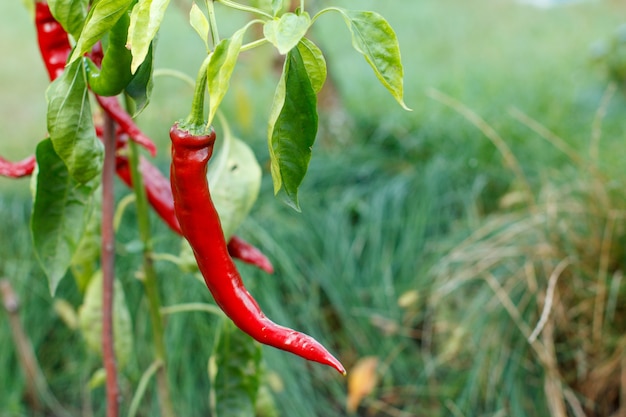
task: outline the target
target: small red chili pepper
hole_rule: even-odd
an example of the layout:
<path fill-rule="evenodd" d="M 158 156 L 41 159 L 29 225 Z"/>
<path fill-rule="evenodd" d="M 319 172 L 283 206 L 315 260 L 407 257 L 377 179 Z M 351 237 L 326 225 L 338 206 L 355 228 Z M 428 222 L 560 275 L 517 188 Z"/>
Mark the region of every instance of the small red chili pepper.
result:
<path fill-rule="evenodd" d="M 148 201 L 162 220 L 177 234 L 182 235 L 182 231 L 174 211 L 174 204 L 171 187 L 169 180 L 162 175 L 160 170 L 143 157 L 140 156 L 138 168 L 142 178 L 144 187 Z M 124 156 L 118 155 L 116 161 L 116 171 L 118 176 L 128 187 L 132 188 L 133 186 L 128 158 Z"/>
<path fill-rule="evenodd" d="M 30 156 L 18 162 L 11 162 L 4 159 L 0 156 L 0 176 L 15 178 L 25 177 L 31 175 L 34 170 L 36 163 L 35 156 Z"/>
<path fill-rule="evenodd" d="M 68 36 L 61 24 L 53 17 L 46 1 L 37 1 L 35 4 L 35 22 L 39 46 L 42 57 L 51 81 L 56 79 L 64 70 L 67 59 L 71 51 L 71 47 Z"/>
<path fill-rule="evenodd" d="M 253 265 L 270 274 L 273 274 L 274 270 L 273 266 L 267 257 L 257 248 L 238 236 L 232 236 L 227 245 L 228 251 L 231 256 L 249 264 Z"/>
<path fill-rule="evenodd" d="M 122 131 L 129 135 L 131 140 L 147 149 L 153 157 L 156 155 L 157 149 L 153 141 L 145 134 L 141 130 L 136 124 L 131 116 L 124 110 L 115 96 L 111 97 L 107 97 L 96 95 L 96 99 L 104 111 L 108 113 L 120 127 Z"/>
<path fill-rule="evenodd" d="M 207 134 L 193 134 L 176 124 L 169 130 L 172 146 L 171 181 L 174 198 L 175 211 L 184 235 L 192 247 L 198 266 L 207 286 L 218 305 L 239 328 L 259 342 L 290 352 L 309 360 L 331 366 L 339 372 L 345 375 L 345 368 L 322 345 L 310 336 L 276 324 L 266 317 L 255 300 L 244 287 L 241 277 L 228 252 L 219 217 L 211 198 L 207 177 L 207 165 L 213 151 L 215 136 L 213 131 Z"/>

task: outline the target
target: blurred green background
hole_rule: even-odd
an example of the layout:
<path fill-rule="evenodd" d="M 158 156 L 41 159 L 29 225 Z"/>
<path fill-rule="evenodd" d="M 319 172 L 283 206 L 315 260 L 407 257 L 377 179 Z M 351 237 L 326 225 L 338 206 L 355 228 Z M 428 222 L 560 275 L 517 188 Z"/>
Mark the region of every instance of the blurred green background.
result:
<path fill-rule="evenodd" d="M 276 59 L 269 46 L 241 56 L 223 109 L 237 135 L 251 144 L 265 170 L 261 197 L 239 233 L 263 249 L 277 269 L 272 277 L 241 264 L 246 283 L 270 318 L 313 335 L 332 349 L 350 370 L 362 357 L 378 357 L 377 373 L 359 376 L 376 382 L 373 391 L 359 403 L 358 416 L 610 416 L 626 410 L 622 376 L 626 365 L 626 286 L 621 279 L 626 239 L 624 231 L 623 166 L 626 102 L 619 84 L 611 84 L 605 66 L 594 58 L 603 40 L 608 45 L 626 14 L 626 3 L 614 0 L 582 2 L 543 10 L 509 0 L 319 1 L 310 6 L 315 9 L 330 5 L 379 11 L 391 24 L 399 37 L 405 74 L 405 101 L 414 111 L 405 113 L 379 84 L 362 57 L 352 50 L 347 29 L 339 16 L 324 15 L 309 33 L 325 53 L 331 78 L 320 99 L 320 133 L 300 196 L 303 213 L 296 213 L 273 196 L 269 174 L 265 124 L 278 74 L 268 70 Z M 86 383 L 99 361 L 86 351 L 77 332 L 67 328 L 57 313 L 31 249 L 28 221 L 30 212 L 29 181 L 0 179 L 0 277 L 7 277 L 20 296 L 22 320 L 54 394 L 69 408 L 103 414 L 102 387 L 87 395 Z M 45 135 L 46 81 L 29 15 L 19 1 L 0 1 L 1 66 L 0 155 L 13 159 L 25 158 Z M 324 368 L 270 348 L 264 348 L 268 384 L 280 416 L 343 416 L 347 413 L 348 382 Z M 215 319 L 201 312 L 168 317 L 166 335 L 176 408 L 180 416 L 209 415 L 207 361 L 211 353 Z M 149 326 L 140 283 L 134 277 L 140 262 L 132 207 L 126 214 L 118 235 L 118 275 L 124 286 L 135 323 L 136 353 L 122 381 L 124 401 L 128 401 L 150 359 Z M 159 145 L 158 165 L 167 172 L 168 126 L 188 113 L 192 90 L 178 78 L 158 76 L 150 105 L 137 122 Z M 157 68 L 178 70 L 194 77 L 202 58 L 203 45 L 187 23 L 188 1 L 172 1 L 158 44 Z M 0 313 L 0 417 L 33 415 L 24 400 L 25 379 L 18 366 L 5 313 Z M 157 262 L 165 304 L 211 300 L 202 285 L 167 262 Z M 178 253 L 180 241 L 155 219 L 156 252 Z M 78 306 L 81 298 L 70 277 L 61 284 L 57 297 Z M 553 309 L 537 342 L 528 342 L 529 334 L 539 320 L 547 299 Z M 217 5 L 224 35 L 238 23 L 235 14 Z M 140 413 L 146 416 L 157 415 L 157 403 L 151 387 Z M 523 176 L 511 169 L 511 157 L 521 166 Z M 556 273 L 563 258 L 568 262 L 565 272 Z M 129 192 L 119 183 L 119 198 Z M 503 159 L 502 144 L 511 150 Z"/>

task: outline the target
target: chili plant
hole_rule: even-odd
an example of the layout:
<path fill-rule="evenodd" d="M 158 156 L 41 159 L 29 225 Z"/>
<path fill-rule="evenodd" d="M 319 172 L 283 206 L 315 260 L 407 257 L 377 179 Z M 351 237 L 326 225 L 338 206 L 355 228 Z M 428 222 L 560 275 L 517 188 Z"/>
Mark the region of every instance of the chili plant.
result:
<path fill-rule="evenodd" d="M 385 18 L 374 12 L 327 7 L 312 14 L 303 0 L 293 6 L 282 0 L 261 0 L 239 3 L 232 0 L 206 0 L 203 5 L 190 4 L 190 23 L 206 47 L 197 52 L 202 59 L 188 116 L 174 123 L 170 133 L 172 144 L 170 181 L 141 153 L 140 145 L 154 158 L 158 148 L 133 120 L 149 105 L 154 79 L 155 39 L 169 7 L 169 0 L 35 0 L 32 4 L 40 51 L 51 82 L 46 92 L 48 137 L 38 144 L 35 155 L 15 164 L 0 158 L 0 175 L 19 177 L 34 174 L 31 228 L 35 253 L 47 278 L 52 296 L 69 269 L 84 295 L 83 304 L 76 314 L 87 345 L 102 354 L 106 384 L 107 416 L 119 416 L 120 404 L 128 408 L 128 415 L 135 415 L 150 377 L 155 374 L 161 410 L 163 416 L 175 416 L 166 373 L 167 361 L 162 314 L 197 309 L 225 314 L 246 336 L 225 320 L 218 333 L 212 366 L 214 412 L 217 416 L 252 415 L 261 383 L 261 357 L 258 343 L 267 344 L 346 373 L 343 364 L 314 338 L 270 321 L 244 286 L 232 256 L 272 273 L 272 264 L 262 252 L 233 234 L 258 196 L 262 171 L 247 143 L 233 136 L 222 116 L 219 135 L 213 128 L 240 54 L 269 43 L 283 59 L 282 70 L 267 117 L 267 136 L 274 193 L 282 195 L 286 203 L 299 211 L 298 190 L 306 174 L 318 128 L 317 96 L 326 81 L 327 69 L 323 52 L 307 35 L 327 14 L 337 14 L 345 21 L 354 49 L 363 56 L 380 82 L 406 111 L 403 99 L 403 71 L 397 37 Z M 133 346 L 123 292 L 113 273 L 115 243 L 113 181 L 115 173 L 134 193 L 143 252 L 142 279 L 149 307 L 154 347 L 153 360 L 129 405 L 120 401 L 117 374 Z M 183 237 L 195 259 L 191 268 L 200 272 L 217 305 L 161 306 L 148 213 L 150 205 L 173 232 Z M 220 32 L 215 2 L 249 16 L 245 24 L 227 36 Z M 184 268 L 189 268 L 182 257 L 169 257 Z M 216 144 L 217 155 L 209 165 Z"/>

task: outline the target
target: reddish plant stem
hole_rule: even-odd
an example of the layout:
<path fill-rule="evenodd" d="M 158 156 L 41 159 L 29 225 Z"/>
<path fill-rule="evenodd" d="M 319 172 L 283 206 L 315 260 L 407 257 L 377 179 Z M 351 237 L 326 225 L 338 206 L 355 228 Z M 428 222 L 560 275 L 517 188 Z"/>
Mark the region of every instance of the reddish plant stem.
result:
<path fill-rule="evenodd" d="M 117 379 L 117 367 L 114 349 L 113 324 L 114 267 L 115 263 L 114 248 L 115 235 L 114 228 L 114 218 L 115 204 L 113 192 L 116 162 L 116 146 L 115 123 L 111 116 L 105 113 L 103 138 L 105 153 L 102 177 L 102 191 L 103 195 L 102 208 L 102 248 L 101 261 L 103 277 L 102 338 L 103 361 L 106 374 L 106 381 L 107 417 L 119 417 L 119 389 Z"/>

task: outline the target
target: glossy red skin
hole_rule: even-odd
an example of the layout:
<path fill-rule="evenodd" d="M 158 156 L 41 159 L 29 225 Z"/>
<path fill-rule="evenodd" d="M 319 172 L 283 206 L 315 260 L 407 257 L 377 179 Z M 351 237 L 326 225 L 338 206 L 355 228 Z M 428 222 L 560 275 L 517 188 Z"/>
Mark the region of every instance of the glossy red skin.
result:
<path fill-rule="evenodd" d="M 257 303 L 245 288 L 240 275 L 228 251 L 218 214 L 213 204 L 206 175 L 208 162 L 212 154 L 215 141 L 215 132 L 202 136 L 195 136 L 181 129 L 175 124 L 170 131 L 172 147 L 171 180 L 176 214 L 185 237 L 192 247 L 198 266 L 208 288 L 218 305 L 237 327 L 261 343 L 287 351 L 309 360 L 330 366 L 345 375 L 345 368 L 322 345 L 310 336 L 276 324 L 266 317 Z"/>
<path fill-rule="evenodd" d="M 35 156 L 30 156 L 20 161 L 16 162 L 7 161 L 0 156 L 0 176 L 3 176 L 13 178 L 19 178 L 31 175 L 34 170 L 36 163 Z"/>
<path fill-rule="evenodd" d="M 72 48 L 67 34 L 61 24 L 57 22 L 50 12 L 47 2 L 38 0 L 35 4 L 35 24 L 37 32 L 38 43 L 42 57 L 51 81 L 59 77 L 64 70 L 66 62 Z"/>

